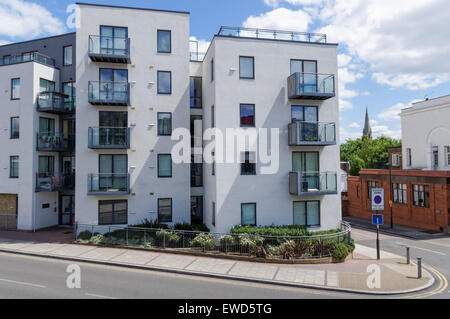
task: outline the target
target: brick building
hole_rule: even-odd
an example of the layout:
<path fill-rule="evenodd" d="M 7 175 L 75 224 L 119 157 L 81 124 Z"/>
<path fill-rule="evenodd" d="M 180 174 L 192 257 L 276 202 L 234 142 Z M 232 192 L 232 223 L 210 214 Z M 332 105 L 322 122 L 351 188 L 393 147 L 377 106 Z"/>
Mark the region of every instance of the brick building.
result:
<path fill-rule="evenodd" d="M 384 213 L 385 223 L 389 223 L 391 217 L 389 201 L 393 201 L 392 213 L 394 225 L 399 225 L 439 232 L 449 232 L 450 216 L 450 171 L 391 170 L 373 170 L 365 169 L 360 171 L 360 177 L 348 177 L 348 202 L 344 206 L 343 215 L 370 220 L 372 215 L 370 198 L 371 188 L 384 188 L 386 205 Z"/>

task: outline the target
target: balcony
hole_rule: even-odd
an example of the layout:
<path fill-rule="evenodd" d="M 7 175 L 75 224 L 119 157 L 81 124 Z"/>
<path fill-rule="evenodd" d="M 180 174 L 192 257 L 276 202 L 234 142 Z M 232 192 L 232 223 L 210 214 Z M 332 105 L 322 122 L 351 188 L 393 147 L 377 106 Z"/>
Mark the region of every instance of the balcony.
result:
<path fill-rule="evenodd" d="M 130 106 L 130 84 L 125 82 L 89 82 L 88 91 L 88 100 L 90 104 L 95 105 L 123 106 Z"/>
<path fill-rule="evenodd" d="M 130 149 L 130 128 L 108 127 L 90 127 L 88 133 L 88 147 L 91 149 Z"/>
<path fill-rule="evenodd" d="M 289 134 L 289 146 L 319 146 L 336 145 L 336 128 L 335 123 L 306 122 L 298 121 L 294 121 L 293 123 L 289 124 L 288 128 Z"/>
<path fill-rule="evenodd" d="M 130 175 L 125 173 L 103 173 L 99 174 L 88 174 L 88 195 L 130 195 Z"/>
<path fill-rule="evenodd" d="M 51 67 L 55 67 L 55 61 L 54 59 L 40 53 L 36 52 L 31 52 L 33 53 L 19 55 L 17 56 L 6 56 L 2 59 L 0 59 L 0 66 L 10 65 L 23 63 L 30 62 L 35 62 Z"/>
<path fill-rule="evenodd" d="M 288 79 L 288 98 L 291 99 L 318 100 L 326 100 L 335 97 L 335 76 L 327 74 L 307 73 L 297 73 L 292 74 Z"/>
<path fill-rule="evenodd" d="M 99 62 L 131 64 L 130 53 L 130 38 L 124 38 L 105 36 L 94 36 L 90 35 L 89 38 L 89 49 L 88 54 L 90 58 L 93 62 Z"/>
<path fill-rule="evenodd" d="M 252 28 L 234 27 L 222 26 L 219 31 L 218 36 L 235 37 L 247 38 L 262 39 L 273 40 L 290 41 L 299 42 L 322 43 L 327 43 L 327 38 L 325 34 L 317 33 L 298 32 L 288 31 L 284 31 Z"/>
<path fill-rule="evenodd" d="M 71 174 L 62 174 L 58 176 L 53 173 L 36 173 L 36 192 L 55 192 L 73 190 L 75 189 L 75 175 Z"/>
<path fill-rule="evenodd" d="M 315 172 L 291 172 L 289 175 L 289 182 L 290 194 L 296 196 L 305 196 L 324 195 L 328 195 L 337 194 L 337 174 L 334 172 L 325 172 L 321 173 Z"/>
<path fill-rule="evenodd" d="M 36 135 L 37 141 L 37 145 L 36 149 L 40 152 L 73 152 L 75 144 L 74 142 L 74 138 L 70 136 L 65 138 L 62 134 L 52 132 L 47 133 L 37 133 Z"/>
<path fill-rule="evenodd" d="M 73 114 L 75 110 L 73 101 L 67 101 L 68 95 L 56 92 L 42 92 L 38 94 L 37 101 L 37 112 L 44 112 L 56 114 Z"/>

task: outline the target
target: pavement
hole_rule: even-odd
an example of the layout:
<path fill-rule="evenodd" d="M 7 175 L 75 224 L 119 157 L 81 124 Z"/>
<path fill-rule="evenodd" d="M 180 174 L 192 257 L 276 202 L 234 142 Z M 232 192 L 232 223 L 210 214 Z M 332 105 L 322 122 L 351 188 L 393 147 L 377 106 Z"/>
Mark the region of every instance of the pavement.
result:
<path fill-rule="evenodd" d="M 372 248 L 357 244 L 352 260 L 339 264 L 299 265 L 270 264 L 228 260 L 216 258 L 179 255 L 162 252 L 151 252 L 143 250 L 138 250 L 89 246 L 70 243 L 71 237 L 66 231 L 60 230 L 62 234 L 67 235 L 66 241 L 62 239 L 56 243 L 47 238 L 52 234 L 40 234 L 34 238 L 29 234 L 27 239 L 23 239 L 24 233 L 8 232 L 7 236 L 3 236 L 5 232 L 0 232 L 0 252 L 70 261 L 164 272 L 176 274 L 242 281 L 272 285 L 309 288 L 369 294 L 402 294 L 416 292 L 432 286 L 435 278 L 425 269 L 423 279 L 417 279 L 417 267 L 413 265 L 406 265 L 403 257 L 390 253 L 382 252 L 380 261 L 376 261 L 376 251 Z M 380 273 L 380 285 L 376 287 L 369 287 L 368 279 L 374 269 Z M 16 235 L 21 239 L 12 238 Z"/>

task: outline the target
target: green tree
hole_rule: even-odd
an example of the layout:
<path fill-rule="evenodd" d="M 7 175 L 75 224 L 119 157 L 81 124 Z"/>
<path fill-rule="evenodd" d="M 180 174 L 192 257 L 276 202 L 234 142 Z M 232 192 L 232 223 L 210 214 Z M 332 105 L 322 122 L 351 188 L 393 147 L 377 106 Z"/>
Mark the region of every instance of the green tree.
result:
<path fill-rule="evenodd" d="M 386 169 L 388 161 L 388 148 L 401 146 L 401 142 L 402 141 L 383 136 L 376 139 L 370 139 L 366 136 L 353 140 L 348 140 L 343 144 L 341 146 L 341 160 L 350 162 L 351 169 L 349 173 L 353 176 L 359 175 L 360 169 Z"/>

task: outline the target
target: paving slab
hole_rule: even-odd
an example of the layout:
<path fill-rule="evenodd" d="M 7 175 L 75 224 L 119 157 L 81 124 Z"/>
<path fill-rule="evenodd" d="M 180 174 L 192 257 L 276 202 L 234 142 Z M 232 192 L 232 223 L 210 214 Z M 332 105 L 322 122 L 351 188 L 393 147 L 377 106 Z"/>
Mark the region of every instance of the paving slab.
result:
<path fill-rule="evenodd" d="M 199 258 L 186 268 L 186 270 L 209 273 L 227 274 L 227 273 L 236 263 L 235 261 L 223 260 L 224 259 L 203 258 Z"/>
<path fill-rule="evenodd" d="M 97 248 L 93 250 L 91 250 L 78 256 L 80 258 L 92 259 L 94 260 L 109 261 L 114 258 L 126 252 L 127 251 L 123 249 L 107 248 Z"/>
<path fill-rule="evenodd" d="M 55 250 L 59 248 L 63 245 L 59 244 L 41 243 L 33 243 L 35 244 L 28 245 L 19 249 L 18 250 L 26 252 L 35 253 L 50 253 Z"/>
<path fill-rule="evenodd" d="M 7 241 L 3 239 L 2 238 L 2 242 L 0 244 L 0 248 L 3 249 L 14 250 L 18 250 L 27 246 L 29 246 L 33 244 L 32 242 L 25 242 Z"/>
<path fill-rule="evenodd" d="M 161 255 L 158 253 L 150 252 L 132 251 L 128 251 L 110 260 L 113 262 L 116 262 L 130 264 L 144 265 L 155 259 Z"/>
<path fill-rule="evenodd" d="M 179 255 L 172 255 L 166 254 L 168 255 L 161 255 L 154 259 L 148 263 L 147 264 L 148 266 L 152 266 L 164 268 L 180 269 L 184 269 L 198 258 L 194 257 Z"/>
<path fill-rule="evenodd" d="M 339 287 L 339 277 L 338 272 L 331 271 L 327 271 L 327 278 L 326 285 L 329 287 Z"/>
<path fill-rule="evenodd" d="M 90 246 L 74 245 L 66 245 L 64 246 L 59 248 L 51 252 L 52 255 L 68 257 L 77 257 L 82 254 L 86 253 L 92 250 L 96 249 L 98 248 Z"/>
<path fill-rule="evenodd" d="M 255 278 L 261 279 L 272 280 L 275 276 L 276 273 L 280 267 L 266 264 L 254 264 L 241 262 L 237 262 L 229 272 L 228 274 L 232 276 Z"/>

